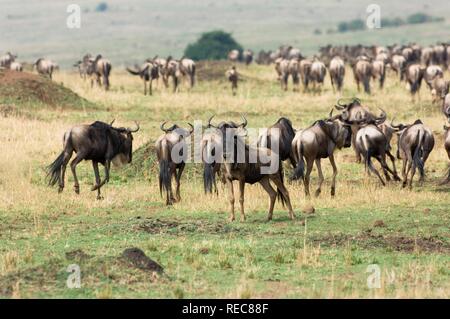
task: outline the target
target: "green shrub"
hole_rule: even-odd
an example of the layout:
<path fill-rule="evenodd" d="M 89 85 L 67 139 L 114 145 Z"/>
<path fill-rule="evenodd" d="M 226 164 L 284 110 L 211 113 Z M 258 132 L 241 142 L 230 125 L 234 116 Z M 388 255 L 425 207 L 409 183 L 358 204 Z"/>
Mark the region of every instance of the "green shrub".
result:
<path fill-rule="evenodd" d="M 229 51 L 236 49 L 240 51 L 244 50 L 242 47 L 230 34 L 220 30 L 204 33 L 195 43 L 189 44 L 185 50 L 184 55 L 189 57 L 195 60 L 221 60 L 226 59 Z"/>

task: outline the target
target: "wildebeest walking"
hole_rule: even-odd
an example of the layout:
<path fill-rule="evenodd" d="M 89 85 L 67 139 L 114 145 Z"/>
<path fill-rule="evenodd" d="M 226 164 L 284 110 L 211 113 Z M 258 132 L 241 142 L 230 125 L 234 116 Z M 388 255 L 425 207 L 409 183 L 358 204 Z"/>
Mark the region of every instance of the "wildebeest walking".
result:
<path fill-rule="evenodd" d="M 231 84 L 231 88 L 233 96 L 234 94 L 235 96 L 238 88 L 239 75 L 237 71 L 235 66 L 231 66 L 233 67 L 231 69 L 226 71 L 226 74 L 225 74 L 228 80 Z"/>
<path fill-rule="evenodd" d="M 302 179 L 305 187 L 305 192 L 306 196 L 310 196 L 310 191 L 309 187 L 310 181 L 310 176 L 315 161 L 319 176 L 319 185 L 314 196 L 319 196 L 321 192 L 321 188 L 324 178 L 321 167 L 321 159 L 325 158 L 329 158 L 331 164 L 333 169 L 333 173 L 331 189 L 331 196 L 335 196 L 336 186 L 337 167 L 335 162 L 334 153 L 336 149 L 346 148 L 351 146 L 351 139 L 352 133 L 348 119 L 348 114 L 331 117 L 326 120 L 321 120 L 317 121 L 310 127 L 298 132 L 293 140 L 292 149 L 297 164 L 292 179 L 295 180 Z M 306 173 L 305 170 L 305 160 L 306 162 Z"/>
<path fill-rule="evenodd" d="M 384 61 L 376 60 L 372 62 L 372 76 L 374 80 L 378 79 L 379 83 L 379 88 L 382 89 L 383 89 L 386 76 L 386 67 Z"/>
<path fill-rule="evenodd" d="M 159 68 L 157 64 L 153 62 L 145 62 L 143 65 L 136 70 L 133 70 L 129 68 L 127 68 L 127 70 L 130 74 L 138 76 L 143 80 L 144 86 L 144 95 L 147 95 L 147 82 L 148 84 L 148 89 L 149 95 L 152 95 L 153 91 L 152 90 L 152 86 L 153 80 L 157 80 L 159 77 Z"/>
<path fill-rule="evenodd" d="M 235 199 L 233 181 L 239 181 L 239 198 L 241 217 L 241 221 L 245 221 L 246 217 L 244 212 L 245 184 L 252 184 L 259 183 L 269 195 L 270 201 L 268 220 L 272 220 L 274 204 L 278 193 L 278 198 L 287 205 L 289 212 L 289 217 L 294 220 L 295 216 L 291 204 L 288 191 L 284 184 L 283 177 L 282 166 L 279 157 L 273 154 L 269 149 L 256 147 L 247 144 L 244 139 L 246 132 L 247 121 L 244 117 L 244 122 L 236 126 L 225 123 L 219 127 L 222 135 L 223 146 L 221 154 L 222 155 L 221 174 L 229 190 L 230 212 L 230 221 L 235 221 L 235 212 L 234 207 Z M 270 182 L 275 184 L 277 191 L 275 191 Z M 263 163 L 261 156 L 264 160 L 269 159 L 268 163 Z"/>
<path fill-rule="evenodd" d="M 99 86 L 103 85 L 106 92 L 110 87 L 110 83 L 109 79 L 112 68 L 111 62 L 107 59 L 103 58 L 101 54 L 98 54 L 95 59 L 89 59 L 89 62 L 87 74 L 91 76 L 91 86 L 92 88 L 95 80 Z"/>
<path fill-rule="evenodd" d="M 10 68 L 11 63 L 13 63 L 18 56 L 9 52 L 8 51 L 5 55 L 0 57 L 0 67 L 9 68 Z"/>
<path fill-rule="evenodd" d="M 52 78 L 53 72 L 59 68 L 57 64 L 54 62 L 50 60 L 42 58 L 39 58 L 33 65 L 38 73 L 42 75 L 47 75 L 51 80 Z"/>
<path fill-rule="evenodd" d="M 182 57 L 179 62 L 179 69 L 182 76 L 188 77 L 189 81 L 189 84 L 190 88 L 193 88 L 195 84 L 196 69 L 196 65 L 194 61 L 185 57 Z"/>
<path fill-rule="evenodd" d="M 416 93 L 419 94 L 419 100 L 420 98 L 420 92 L 421 84 L 425 74 L 425 67 L 423 67 L 419 64 L 412 64 L 407 66 L 406 65 L 406 70 L 405 75 L 406 79 L 409 84 L 410 90 L 413 100 L 414 100 Z"/>
<path fill-rule="evenodd" d="M 372 76 L 372 66 L 370 62 L 368 60 L 364 59 L 360 59 L 354 64 L 353 68 L 354 76 L 357 86 L 358 90 L 359 93 L 360 89 L 360 83 L 362 83 L 363 84 L 365 93 L 369 94 L 371 93 L 370 84 L 370 80 Z"/>
<path fill-rule="evenodd" d="M 166 121 L 160 127 L 164 134 L 159 137 L 155 144 L 156 152 L 159 165 L 159 186 L 161 194 L 164 190 L 166 194 L 166 205 L 170 205 L 181 200 L 180 191 L 180 182 L 187 158 L 187 144 L 185 139 L 192 134 L 194 129 L 190 123 L 191 130 L 187 130 L 180 127 L 176 124 L 169 128 L 165 128 Z M 176 194 L 174 198 L 172 187 L 172 177 L 175 177 L 176 187 Z M 173 152 L 175 148 L 176 153 Z"/>
<path fill-rule="evenodd" d="M 81 78 L 85 81 L 88 75 L 89 62 L 92 57 L 91 54 L 87 53 L 87 54 L 83 56 L 82 60 L 77 61 L 73 66 L 78 68 L 79 73 Z"/>
<path fill-rule="evenodd" d="M 72 128 L 64 134 L 64 150 L 48 168 L 49 185 L 59 184 L 59 192 L 63 192 L 66 167 L 72 156 L 74 151 L 77 155 L 72 161 L 70 165 L 74 180 L 74 190 L 79 195 L 80 188 L 76 172 L 76 166 L 83 160 L 92 160 L 96 183 L 91 191 L 97 190 L 97 199 L 101 199 L 100 188 L 109 181 L 111 162 L 119 164 L 131 163 L 132 159 L 132 148 L 133 134 L 139 130 L 139 124 L 135 129 L 125 128 L 116 128 L 109 124 L 97 121 L 90 125 L 80 125 Z M 98 167 L 99 162 L 105 167 L 105 178 L 101 182 Z"/>
<path fill-rule="evenodd" d="M 343 60 L 339 56 L 335 56 L 330 62 L 329 68 L 329 72 L 332 86 L 334 92 L 336 89 L 340 92 L 342 89 L 344 81 L 345 73 L 345 65 Z"/>
<path fill-rule="evenodd" d="M 403 187 L 408 186 L 408 177 L 409 179 L 409 187 L 411 188 L 416 169 L 419 169 L 420 179 L 419 181 L 421 185 L 424 181 L 425 175 L 424 166 L 435 144 L 434 137 L 431 129 L 425 127 L 421 120 L 417 120 L 411 125 L 406 126 L 402 125 L 392 126 L 399 129 L 398 147 L 397 156 L 398 158 L 403 160 L 403 166 L 402 170 L 403 180 Z"/>

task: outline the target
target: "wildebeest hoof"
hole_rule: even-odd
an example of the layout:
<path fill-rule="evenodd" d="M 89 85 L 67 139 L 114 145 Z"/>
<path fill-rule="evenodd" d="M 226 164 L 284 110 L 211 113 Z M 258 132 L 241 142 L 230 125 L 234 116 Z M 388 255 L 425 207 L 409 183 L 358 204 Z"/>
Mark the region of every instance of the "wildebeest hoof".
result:
<path fill-rule="evenodd" d="M 321 190 L 316 190 L 315 195 L 315 197 L 319 197 L 320 193 L 321 195 Z"/>
<path fill-rule="evenodd" d="M 74 190 L 76 194 L 80 194 L 80 187 L 79 186 L 75 186 L 74 189 Z"/>
<path fill-rule="evenodd" d="M 99 195 L 95 198 L 98 200 L 102 200 L 105 198 L 103 196 Z"/>
<path fill-rule="evenodd" d="M 58 193 L 62 193 L 64 188 L 63 187 L 59 187 L 58 192 Z"/>
<path fill-rule="evenodd" d="M 93 187 L 92 185 L 91 191 L 95 191 L 99 189 L 99 185 L 94 185 Z"/>

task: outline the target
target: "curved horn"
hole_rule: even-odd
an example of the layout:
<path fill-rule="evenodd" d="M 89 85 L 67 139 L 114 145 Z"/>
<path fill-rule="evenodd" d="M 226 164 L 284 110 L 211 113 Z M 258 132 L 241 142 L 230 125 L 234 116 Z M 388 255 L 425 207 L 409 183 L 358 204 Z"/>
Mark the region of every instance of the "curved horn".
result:
<path fill-rule="evenodd" d="M 127 130 L 131 133 L 135 133 L 139 131 L 140 127 L 137 121 L 134 121 L 136 126 L 136 128 L 134 129 L 128 128 Z"/>
<path fill-rule="evenodd" d="M 114 123 L 116 121 L 114 120 L 116 119 L 113 119 L 110 124 L 111 127 Z"/>
<path fill-rule="evenodd" d="M 391 121 L 390 125 L 392 128 L 396 129 L 400 129 L 404 126 L 402 124 L 396 125 L 394 125 L 394 122 L 395 118 Z"/>
<path fill-rule="evenodd" d="M 378 117 L 375 121 L 378 123 L 376 124 L 380 124 L 384 122 L 387 118 L 387 114 L 383 109 L 379 108 L 380 109 L 382 113 L 381 113 L 380 117 Z"/>
<path fill-rule="evenodd" d="M 166 133 L 170 132 L 169 131 L 168 129 L 164 129 L 166 128 L 164 127 L 167 122 L 168 121 L 164 121 L 160 126 L 160 129 Z"/>
<path fill-rule="evenodd" d="M 243 120 L 244 122 L 240 125 L 244 128 L 246 128 L 247 124 L 248 124 L 248 122 L 244 115 L 242 114 L 241 113 L 241 117 Z"/>
<path fill-rule="evenodd" d="M 207 127 L 209 128 L 210 127 L 214 127 L 211 123 L 212 119 L 216 116 L 214 115 L 213 115 L 209 118 Z"/>
<path fill-rule="evenodd" d="M 194 131 L 194 126 L 190 123 L 187 124 L 191 127 L 191 130 L 189 131 L 191 135 Z"/>
<path fill-rule="evenodd" d="M 337 101 L 337 105 L 336 103 L 335 108 L 338 110 L 343 110 L 348 106 L 346 105 L 341 103 L 342 99 L 340 99 Z"/>

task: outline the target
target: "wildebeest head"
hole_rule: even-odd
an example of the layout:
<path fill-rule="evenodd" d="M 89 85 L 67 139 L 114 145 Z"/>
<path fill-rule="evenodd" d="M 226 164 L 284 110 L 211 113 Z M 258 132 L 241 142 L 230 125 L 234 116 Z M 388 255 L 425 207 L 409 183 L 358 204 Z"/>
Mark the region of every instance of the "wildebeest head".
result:
<path fill-rule="evenodd" d="M 167 123 L 167 121 L 166 121 L 161 124 L 160 128 L 163 132 L 167 134 L 174 133 L 179 135 L 182 137 L 187 137 L 191 135 L 194 131 L 194 128 L 192 124 L 190 123 L 187 124 L 190 126 L 190 130 L 185 129 L 175 124 L 168 128 L 164 128 Z"/>
<path fill-rule="evenodd" d="M 132 159 L 133 147 L 132 149 L 133 135 L 131 134 L 138 132 L 140 128 L 138 123 L 136 121 L 136 127 L 132 129 L 133 128 L 126 128 L 122 127 L 120 128 L 116 128 L 112 127 L 112 123 L 111 122 L 110 127 L 119 133 L 119 137 L 118 154 L 113 160 L 113 164 L 119 165 L 125 163 L 131 163 Z"/>
<path fill-rule="evenodd" d="M 352 134 L 351 125 L 355 123 L 348 120 L 349 116 L 348 112 L 344 110 L 344 113 L 332 117 L 332 111 L 330 114 L 329 118 L 324 121 L 319 121 L 319 125 L 322 129 L 331 139 L 338 149 L 351 147 Z"/>

